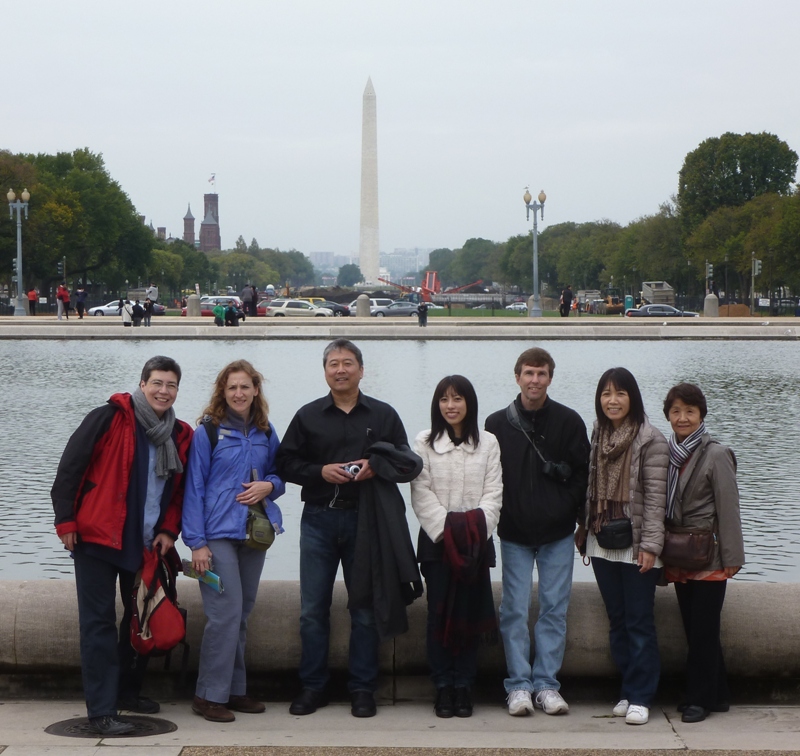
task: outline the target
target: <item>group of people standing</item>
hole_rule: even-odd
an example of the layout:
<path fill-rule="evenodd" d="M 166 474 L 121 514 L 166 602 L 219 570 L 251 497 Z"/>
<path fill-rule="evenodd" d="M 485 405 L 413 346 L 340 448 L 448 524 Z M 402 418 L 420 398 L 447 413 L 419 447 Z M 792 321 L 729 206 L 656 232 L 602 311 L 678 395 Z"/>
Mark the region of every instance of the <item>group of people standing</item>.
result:
<path fill-rule="evenodd" d="M 733 452 L 709 437 L 703 422 L 707 408 L 702 392 L 693 384 L 678 384 L 667 395 L 663 410 L 673 429 L 669 442 L 649 423 L 635 377 L 622 367 L 603 374 L 596 391 L 596 421 L 590 442 L 581 416 L 548 396 L 556 364 L 549 353 L 537 347 L 522 352 L 513 370 L 520 394 L 506 407 L 491 414 L 480 429 L 476 390 L 463 375 L 445 376 L 433 390 L 430 425 L 410 445 L 400 417 L 390 405 L 360 391 L 365 366 L 361 350 L 347 339 L 328 343 L 321 359 L 329 393 L 297 410 L 281 442 L 269 419 L 262 375 L 246 360 L 236 360 L 221 370 L 195 432 L 172 411 L 182 375 L 178 364 L 166 356 L 147 361 L 135 394 L 118 394 L 87 416 L 66 446 L 52 490 L 58 536 L 75 559 L 84 686 L 90 722 L 100 734 L 124 734 L 133 726 L 117 717 L 118 709 L 154 714 L 159 704 L 139 695 L 146 662 L 130 649 L 131 589 L 145 551 L 171 549 L 181 530 L 197 573 L 215 572 L 225 590 L 200 582 L 206 619 L 193 710 L 211 722 L 233 722 L 236 712 L 263 713 L 265 705 L 248 694 L 244 657 L 248 616 L 255 605 L 265 551 L 253 544 L 249 528 L 256 509 L 280 535 L 283 520 L 276 502 L 289 482 L 301 486 L 300 567 L 300 694 L 291 701 L 290 714 L 305 716 L 328 704 L 330 612 L 337 569 L 342 565 L 350 615 L 349 688 L 353 717 L 375 716 L 379 644 L 408 630 L 406 607 L 427 588 L 426 645 L 438 717 L 471 717 L 479 646 L 502 637 L 507 665 L 505 684 L 510 715 L 568 713 L 558 678 L 563 660 L 576 545 L 590 559 L 609 618 L 611 653 L 622 678 L 620 697 L 612 712 L 632 724 L 645 724 L 658 687 L 660 669 L 653 609 L 656 584 L 674 582 L 689 647 L 683 721 L 695 722 L 730 705 L 718 627 L 727 582 L 744 562 Z M 695 570 L 669 563 L 664 547 L 670 533 L 685 532 L 710 532 L 708 561 Z M 397 483 L 411 482 L 411 503 L 421 526 L 415 553 Z M 503 592 L 497 621 L 490 576 L 496 557 L 492 534 L 496 527 L 500 542 Z M 531 631 L 529 619 L 534 567 L 538 570 L 538 616 Z M 117 578 L 125 611 L 117 633 L 114 611 Z"/>

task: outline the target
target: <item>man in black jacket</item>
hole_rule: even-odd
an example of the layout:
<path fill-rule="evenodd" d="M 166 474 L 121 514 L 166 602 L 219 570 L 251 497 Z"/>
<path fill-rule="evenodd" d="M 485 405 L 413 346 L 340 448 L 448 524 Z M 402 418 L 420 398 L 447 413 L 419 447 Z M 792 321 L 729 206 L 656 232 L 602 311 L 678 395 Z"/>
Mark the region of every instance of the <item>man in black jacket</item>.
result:
<path fill-rule="evenodd" d="M 486 429 L 497 437 L 501 450 L 504 491 L 498 533 L 501 542 L 503 594 L 500 610 L 500 629 L 503 640 L 508 671 L 505 683 L 509 713 L 514 716 L 523 716 L 540 707 L 548 714 L 565 714 L 570 709 L 559 693 L 560 684 L 556 678 L 562 663 L 566 640 L 566 617 L 571 590 L 574 555 L 573 535 L 579 510 L 585 497 L 588 477 L 589 444 L 584 422 L 575 411 L 550 399 L 547 393 L 556 366 L 549 353 L 537 347 L 522 352 L 515 366 L 515 374 L 520 393 L 509 407 L 492 414 L 486 419 Z M 529 612 L 534 564 L 538 570 L 539 615 L 534 630 L 534 659 L 530 653 Z"/>
<path fill-rule="evenodd" d="M 396 446 L 408 446 L 407 436 L 398 414 L 390 405 L 361 393 L 359 385 L 364 373 L 362 353 L 356 345 L 345 339 L 336 339 L 322 353 L 325 378 L 331 393 L 300 408 L 287 428 L 276 459 L 279 475 L 285 480 L 302 486 L 301 497 L 304 503 L 300 532 L 301 642 L 300 676 L 304 691 L 291 703 L 290 714 L 306 715 L 327 704 L 328 661 L 332 591 L 340 561 L 350 600 L 351 630 L 349 652 L 349 687 L 352 703 L 351 713 L 357 717 L 372 717 L 376 712 L 374 694 L 377 687 L 379 637 L 373 609 L 352 605 L 358 524 L 361 483 L 376 476 L 365 453 L 374 443 L 383 441 Z"/>

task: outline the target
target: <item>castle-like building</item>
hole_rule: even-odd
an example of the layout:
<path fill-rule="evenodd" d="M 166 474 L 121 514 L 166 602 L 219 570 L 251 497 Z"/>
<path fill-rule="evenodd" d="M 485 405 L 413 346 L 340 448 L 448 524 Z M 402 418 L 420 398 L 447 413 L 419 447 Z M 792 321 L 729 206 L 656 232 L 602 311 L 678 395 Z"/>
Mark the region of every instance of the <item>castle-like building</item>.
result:
<path fill-rule="evenodd" d="M 219 222 L 218 193 L 204 194 L 204 217 L 200 225 L 199 244 L 199 250 L 205 251 L 222 249 Z M 190 203 L 184 219 L 183 241 L 196 247 L 195 226 L 195 218 L 192 213 Z"/>

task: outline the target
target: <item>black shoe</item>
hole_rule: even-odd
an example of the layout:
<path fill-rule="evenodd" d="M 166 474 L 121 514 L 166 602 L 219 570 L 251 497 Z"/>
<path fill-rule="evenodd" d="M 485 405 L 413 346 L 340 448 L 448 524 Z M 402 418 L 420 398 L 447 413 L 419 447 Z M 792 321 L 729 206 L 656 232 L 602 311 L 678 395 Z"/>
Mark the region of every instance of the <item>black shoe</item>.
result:
<path fill-rule="evenodd" d="M 712 706 L 708 707 L 708 711 L 711 712 L 724 713 L 729 712 L 730 708 L 730 704 L 727 702 L 722 702 Z M 677 711 L 680 713 L 683 713 L 689 705 L 685 702 L 681 702 L 677 707 Z"/>
<path fill-rule="evenodd" d="M 467 687 L 456 687 L 455 689 L 454 712 L 457 717 L 464 718 L 472 717 L 473 707 L 471 699 L 470 689 Z"/>
<path fill-rule="evenodd" d="M 135 730 L 135 725 L 129 722 L 124 722 L 114 716 L 102 716 L 89 719 L 89 723 L 95 730 L 99 734 L 103 736 L 117 736 L 127 734 Z"/>
<path fill-rule="evenodd" d="M 324 692 L 304 688 L 300 695 L 293 700 L 289 709 L 290 714 L 295 715 L 306 715 L 314 713 L 317 709 L 328 705 L 328 700 Z"/>
<path fill-rule="evenodd" d="M 437 693 L 434 708 L 436 716 L 440 718 L 451 718 L 455 715 L 454 704 L 455 691 L 453 686 L 447 686 L 437 689 Z"/>
<path fill-rule="evenodd" d="M 373 693 L 369 691 L 353 691 L 351 694 L 351 712 L 354 717 L 364 718 L 376 716 L 377 710 Z"/>
<path fill-rule="evenodd" d="M 160 712 L 160 707 L 159 703 L 145 697 L 126 697 L 118 699 L 117 706 L 117 710 L 122 710 L 129 711 L 141 714 L 154 714 Z"/>
<path fill-rule="evenodd" d="M 699 706 L 693 705 L 687 705 L 682 714 L 681 721 L 685 723 L 694 723 L 704 721 L 709 712 L 709 710 Z"/>

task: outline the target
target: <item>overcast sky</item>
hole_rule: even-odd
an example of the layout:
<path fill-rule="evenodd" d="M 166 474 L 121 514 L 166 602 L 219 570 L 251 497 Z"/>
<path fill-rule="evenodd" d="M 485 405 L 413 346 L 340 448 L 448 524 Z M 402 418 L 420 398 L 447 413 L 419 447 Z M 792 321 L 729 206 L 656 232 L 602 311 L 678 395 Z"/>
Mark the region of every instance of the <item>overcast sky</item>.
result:
<path fill-rule="evenodd" d="M 704 139 L 727 132 L 773 132 L 800 152 L 800 109 L 797 92 L 800 4 L 791 0 L 679 0 L 672 2 L 566 0 L 545 2 L 452 0 L 208 0 L 0 1 L 4 76 L 0 98 L 0 147 L 16 152 L 53 152 L 85 147 L 103 154 L 108 169 L 147 220 L 179 237 L 188 202 L 200 223 L 209 175 L 216 173 L 223 247 L 232 247 L 239 234 L 264 246 L 357 255 L 359 238 L 361 110 L 363 89 L 371 76 L 377 95 L 381 251 L 402 247 L 459 247 L 471 236 L 501 241 L 528 230 L 522 198 L 525 186 L 548 193 L 544 224 L 609 219 L 623 224 L 654 211 L 677 190 L 677 175 L 685 156 Z"/>

